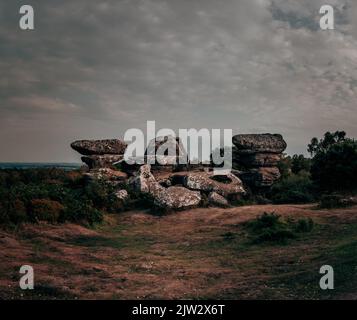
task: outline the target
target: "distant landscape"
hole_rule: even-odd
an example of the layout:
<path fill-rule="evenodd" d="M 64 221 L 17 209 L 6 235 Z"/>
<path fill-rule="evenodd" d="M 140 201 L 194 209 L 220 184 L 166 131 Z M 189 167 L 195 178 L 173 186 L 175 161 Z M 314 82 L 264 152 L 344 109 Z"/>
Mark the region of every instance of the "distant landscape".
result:
<path fill-rule="evenodd" d="M 58 163 L 38 162 L 33 163 L 29 162 L 0 162 L 0 169 L 25 169 L 46 168 L 57 168 L 67 170 L 73 170 L 78 169 L 82 166 L 81 165 L 80 163 Z"/>
<path fill-rule="evenodd" d="M 0 166 L 0 299 L 356 299 L 357 275 L 355 271 L 357 264 L 357 143 L 343 131 L 327 132 L 321 139 L 313 138 L 306 148 L 312 157 L 285 154 L 286 143 L 280 134 L 241 134 L 233 137 L 232 168 L 231 173 L 214 173 L 212 164 L 190 164 L 183 166 L 176 162 L 183 153 L 180 141 L 169 136 L 159 141 L 152 141 L 156 150 L 166 142 L 178 152 L 163 164 L 129 164 L 122 157 L 127 144 L 118 139 L 76 141 L 70 146 L 81 154 L 84 164 L 69 163 L 7 163 Z M 19 268 L 23 265 L 31 265 L 36 273 L 35 290 L 19 290 Z M 321 290 L 319 282 L 321 277 L 320 268 L 328 264 L 334 268 L 335 290 Z"/>

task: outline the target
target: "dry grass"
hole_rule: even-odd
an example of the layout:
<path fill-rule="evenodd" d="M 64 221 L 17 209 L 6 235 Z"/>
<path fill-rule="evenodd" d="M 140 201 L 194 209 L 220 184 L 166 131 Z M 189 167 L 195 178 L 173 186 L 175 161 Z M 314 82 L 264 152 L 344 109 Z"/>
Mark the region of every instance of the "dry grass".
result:
<path fill-rule="evenodd" d="M 310 205 L 265 205 L 260 206 L 248 206 L 228 209 L 204 208 L 189 210 L 161 217 L 150 215 L 142 211 L 134 211 L 106 217 L 104 224 L 92 230 L 74 224 L 58 225 L 25 225 L 22 229 L 12 233 L 0 231 L 0 298 L 53 299 L 153 299 L 157 298 L 168 299 L 295 299 L 356 298 L 357 279 L 352 270 L 357 264 L 357 254 L 353 251 L 357 240 L 357 207 L 331 210 L 318 210 Z M 270 212 L 274 211 L 286 218 L 312 218 L 317 226 L 312 232 L 290 241 L 286 245 L 270 244 L 252 244 L 242 224 L 265 211 Z M 327 292 L 319 289 L 319 267 L 324 264 L 335 266 L 336 290 Z M 35 270 L 35 290 L 25 292 L 18 289 L 19 269 L 22 264 L 31 264 Z"/>

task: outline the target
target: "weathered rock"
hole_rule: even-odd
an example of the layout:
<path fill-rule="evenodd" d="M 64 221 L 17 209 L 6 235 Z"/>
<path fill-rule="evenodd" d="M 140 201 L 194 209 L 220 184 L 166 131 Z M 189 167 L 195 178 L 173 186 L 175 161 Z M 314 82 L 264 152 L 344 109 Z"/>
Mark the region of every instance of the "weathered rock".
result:
<path fill-rule="evenodd" d="M 208 200 L 210 204 L 222 207 L 227 207 L 229 204 L 226 198 L 225 198 L 216 192 L 210 192 L 208 196 Z"/>
<path fill-rule="evenodd" d="M 181 142 L 179 137 L 167 136 L 160 136 L 150 141 L 146 151 L 144 155 L 154 155 L 152 150 L 155 150 L 155 154 L 157 155 L 164 156 L 164 155 L 175 156 L 179 157 L 180 156 L 186 156 L 186 152 L 182 143 Z M 173 153 L 169 155 L 169 151 L 173 151 Z"/>
<path fill-rule="evenodd" d="M 89 169 L 108 168 L 113 168 L 113 163 L 115 163 L 123 159 L 123 155 L 116 155 L 106 154 L 104 155 L 96 155 L 82 156 L 81 159 L 89 168 Z"/>
<path fill-rule="evenodd" d="M 241 174 L 240 177 L 243 181 L 245 183 L 252 187 L 263 188 L 272 186 L 280 177 L 281 176 L 278 168 L 274 167 L 261 167 L 263 168 L 251 169 L 248 171 Z"/>
<path fill-rule="evenodd" d="M 163 191 L 165 188 L 163 187 L 158 183 L 153 175 L 150 170 L 151 170 L 151 166 L 149 164 L 145 164 L 140 167 L 138 172 L 135 177 L 130 178 L 129 184 L 132 186 L 135 191 L 143 193 L 149 193 L 154 196 L 158 193 Z"/>
<path fill-rule="evenodd" d="M 283 138 L 280 134 L 240 134 L 234 136 L 232 140 L 237 149 L 240 153 L 282 153 L 286 149 L 287 145 Z"/>
<path fill-rule="evenodd" d="M 229 197 L 235 195 L 244 195 L 245 193 L 242 182 L 239 178 L 231 173 L 223 174 L 215 174 L 212 172 L 203 171 L 199 172 L 190 172 L 177 174 L 172 176 L 170 180 L 180 182 L 186 187 L 193 190 L 197 190 L 209 193 L 210 192 L 214 191 L 223 196 L 224 197 Z"/>
<path fill-rule="evenodd" d="M 233 166 L 234 168 L 237 163 L 239 167 L 243 166 L 248 168 L 259 167 L 272 167 L 277 166 L 278 162 L 281 160 L 281 154 L 273 153 L 240 153 L 235 149 L 237 148 L 233 148 Z"/>
<path fill-rule="evenodd" d="M 173 168 L 179 164 L 187 164 L 187 153 L 182 144 L 179 137 L 167 136 L 162 136 L 150 141 L 145 153 L 146 158 L 146 162 L 151 164 L 154 167 L 151 169 L 160 170 L 160 166 L 169 166 Z"/>
<path fill-rule="evenodd" d="M 153 175 L 150 170 L 151 166 L 147 164 L 141 166 L 137 175 L 130 179 L 130 183 L 136 191 L 147 194 L 151 195 L 156 205 L 163 208 L 177 210 L 175 209 L 190 208 L 196 206 L 201 202 L 201 196 L 199 192 L 192 191 L 182 187 L 170 187 L 166 188 L 161 185 L 155 179 Z"/>
<path fill-rule="evenodd" d="M 89 172 L 84 174 L 88 179 L 93 180 L 103 180 L 106 182 L 115 186 L 124 182 L 125 182 L 128 177 L 127 174 L 121 171 L 115 170 L 108 168 L 102 168 L 98 169 L 92 170 Z"/>
<path fill-rule="evenodd" d="M 166 178 L 158 180 L 158 183 L 162 186 L 166 188 L 167 188 L 173 185 L 172 184 L 172 183 L 170 179 L 167 179 Z"/>
<path fill-rule="evenodd" d="M 173 186 L 166 189 L 165 188 L 154 196 L 155 200 L 154 199 L 155 204 L 163 208 L 176 210 L 181 209 L 187 208 L 191 208 L 195 207 L 199 205 L 201 201 L 201 196 L 200 192 L 196 191 L 189 190 L 186 188 L 177 186 Z"/>
<path fill-rule="evenodd" d="M 124 153 L 126 149 L 127 145 L 124 141 L 117 139 L 107 139 L 103 140 L 79 140 L 72 143 L 71 147 L 78 152 L 83 155 L 97 155 L 114 154 L 119 155 Z"/>
<path fill-rule="evenodd" d="M 129 195 L 127 191 L 128 190 L 122 189 L 120 190 L 118 190 L 115 194 L 116 197 L 120 200 L 124 202 L 128 200 L 129 199 Z"/>

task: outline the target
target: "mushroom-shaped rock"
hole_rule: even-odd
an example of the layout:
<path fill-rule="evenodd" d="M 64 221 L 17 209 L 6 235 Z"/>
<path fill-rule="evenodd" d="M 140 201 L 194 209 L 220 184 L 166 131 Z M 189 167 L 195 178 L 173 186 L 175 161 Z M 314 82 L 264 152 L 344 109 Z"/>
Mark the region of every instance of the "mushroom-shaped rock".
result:
<path fill-rule="evenodd" d="M 124 141 L 117 139 L 106 139 L 104 140 L 79 140 L 72 143 L 71 146 L 73 149 L 83 155 L 97 155 L 114 154 L 121 155 L 125 152 L 127 145 Z"/>

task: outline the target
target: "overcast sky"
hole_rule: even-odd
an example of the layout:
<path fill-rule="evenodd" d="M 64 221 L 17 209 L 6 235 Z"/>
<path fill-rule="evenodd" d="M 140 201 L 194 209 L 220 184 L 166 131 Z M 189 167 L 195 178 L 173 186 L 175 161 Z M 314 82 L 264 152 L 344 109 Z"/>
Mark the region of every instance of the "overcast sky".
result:
<path fill-rule="evenodd" d="M 288 142 L 288 153 L 304 153 L 311 137 L 320 136 L 327 130 L 344 129 L 351 137 L 357 137 L 357 2 L 352 0 L 119 0 L 106 1 L 88 0 L 36 1 L 0 0 L 0 161 L 79 161 L 79 155 L 69 148 L 70 142 L 77 139 L 122 137 L 127 128 L 145 128 L 147 120 L 156 120 L 158 128 L 231 128 L 237 133 L 281 133 Z M 335 31 L 323 31 L 319 29 L 319 7 L 327 3 L 335 6 Z M 35 11 L 35 31 L 19 30 L 19 9 L 22 4 L 32 4 Z"/>

